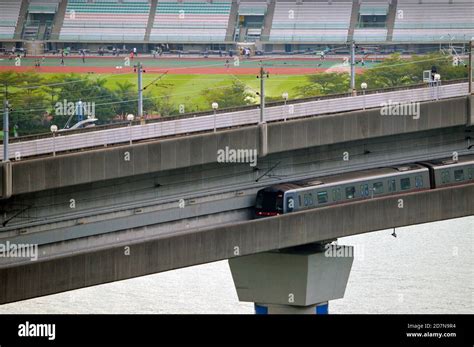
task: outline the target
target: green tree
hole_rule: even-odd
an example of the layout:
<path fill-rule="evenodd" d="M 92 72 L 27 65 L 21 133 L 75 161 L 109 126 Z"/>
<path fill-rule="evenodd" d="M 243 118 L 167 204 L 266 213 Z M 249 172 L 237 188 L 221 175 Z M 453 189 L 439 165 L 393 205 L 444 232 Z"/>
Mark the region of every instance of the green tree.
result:
<path fill-rule="evenodd" d="M 387 58 L 381 63 L 373 68 L 367 70 L 362 74 L 356 76 L 356 86 L 359 87 L 361 82 L 367 82 L 369 89 L 377 89 L 394 87 L 406 85 L 423 83 L 423 71 L 428 70 L 435 66 L 443 81 L 455 79 L 466 78 L 468 73 L 467 65 L 462 64 L 458 66 L 453 66 L 453 57 L 450 55 L 445 55 L 437 52 L 421 56 L 418 56 L 407 59 L 403 59 L 399 54 L 395 54 Z"/>
<path fill-rule="evenodd" d="M 106 80 L 104 79 L 98 79 L 92 80 L 87 77 L 83 77 L 75 75 L 70 75 L 64 78 L 63 83 L 64 83 L 55 97 L 55 106 L 60 107 L 61 104 L 73 102 L 75 104 L 80 101 L 87 103 L 95 103 L 95 117 L 99 119 L 102 122 L 108 122 L 115 118 L 117 114 L 115 108 L 118 100 L 115 93 L 105 86 Z M 64 127 L 71 115 L 62 113 L 54 112 L 56 107 L 53 108 L 54 115 L 54 122 L 60 127 Z M 73 120 L 71 124 L 75 124 Z M 74 119 L 74 114 L 71 118 Z"/>
<path fill-rule="evenodd" d="M 308 97 L 332 94 L 343 93 L 347 92 L 349 88 L 350 84 L 350 76 L 346 73 L 318 73 L 320 74 L 311 75 L 307 77 L 309 83 L 298 87 L 294 88 L 295 94 L 299 97 Z"/>
<path fill-rule="evenodd" d="M 34 73 L 23 73 L 5 72 L 0 74 L 0 83 L 5 91 L 2 94 L 2 105 L 7 94 L 10 107 L 9 117 L 11 126 L 9 127 L 12 129 L 16 126 L 20 135 L 26 135 L 40 131 L 44 121 L 45 109 L 49 106 L 47 97 L 42 88 L 38 88 L 43 82 L 43 78 Z M 2 125 L 3 127 L 3 117 L 1 117 Z"/>
<path fill-rule="evenodd" d="M 113 106 L 115 113 L 125 119 L 127 114 L 137 114 L 138 105 L 136 100 L 137 98 L 137 92 L 134 84 L 128 81 L 116 83 L 115 95 L 118 103 Z"/>
<path fill-rule="evenodd" d="M 231 85 L 222 88 L 210 89 L 205 89 L 202 93 L 202 95 L 211 109 L 211 103 L 216 102 L 219 104 L 219 108 L 224 108 L 240 106 L 251 104 L 252 94 L 248 91 L 243 83 L 239 81 L 233 81 Z"/>

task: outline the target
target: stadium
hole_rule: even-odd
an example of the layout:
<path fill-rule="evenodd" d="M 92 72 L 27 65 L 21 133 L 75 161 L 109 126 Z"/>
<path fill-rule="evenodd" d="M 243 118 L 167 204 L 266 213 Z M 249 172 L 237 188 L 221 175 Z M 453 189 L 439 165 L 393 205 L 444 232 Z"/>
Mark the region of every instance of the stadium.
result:
<path fill-rule="evenodd" d="M 421 46 L 431 46 L 444 43 L 465 43 L 474 36 L 474 24 L 472 20 L 473 2 L 466 0 L 296 0 L 290 1 L 268 0 L 104 0 L 0 0 L 1 19 L 0 30 L 1 49 L 9 52 L 13 47 L 26 49 L 33 54 L 56 51 L 61 48 L 70 47 L 73 52 L 84 49 L 94 52 L 128 52 L 135 47 L 139 53 L 164 52 L 181 52 L 185 54 L 217 54 L 245 46 L 255 54 L 292 54 L 353 41 L 366 44 L 384 44 L 383 52 L 404 51 L 414 51 Z"/>
<path fill-rule="evenodd" d="M 474 24 L 472 20 L 473 2 L 462 0 L 301 0 L 291 1 L 269 0 L 177 0 L 173 1 L 137 0 L 0 0 L 0 73 L 27 73 L 29 86 L 44 84 L 72 73 L 92 79 L 103 79 L 113 94 L 120 88 L 122 104 L 127 102 L 122 96 L 138 95 L 137 63 L 143 68 L 143 93 L 148 87 L 148 98 L 160 98 L 167 106 L 145 105 L 145 113 L 152 117 L 210 110 L 213 100 L 221 105 L 218 109 L 259 103 L 260 97 L 258 76 L 261 66 L 272 78 L 267 82 L 265 94 L 268 102 L 306 97 L 345 92 L 349 89 L 349 73 L 359 75 L 389 59 L 378 71 L 423 57 L 417 64 L 419 68 L 409 82 L 415 84 L 421 82 L 421 72 L 441 64 L 466 65 L 469 42 L 474 35 Z M 72 98 L 98 102 L 90 95 L 67 96 L 61 99 L 50 96 L 51 102 L 36 100 L 48 114 L 39 116 L 44 124 L 53 116 L 50 104 Z M 209 97 L 211 89 L 221 88 L 221 94 L 229 95 L 227 88 L 239 89 L 239 101 L 220 100 L 223 95 Z M 340 88 L 313 88 L 322 72 Z M 395 87 L 394 83 L 380 83 L 367 78 L 351 82 L 356 85 L 367 81 L 369 89 Z M 444 80 L 466 78 L 467 70 L 458 72 L 443 74 Z M 4 76 L 0 82 L 12 92 L 21 76 L 13 82 Z M 39 132 L 20 124 L 22 134 Z M 132 108 L 115 112 L 124 116 L 128 112 L 141 113 Z M 100 121 L 107 122 L 118 117 L 109 113 Z M 64 126 L 67 119 L 59 119 L 60 127 Z M 26 107 L 16 105 L 16 112 Z M 32 101 L 18 100 L 24 105 Z M 432 52 L 439 55 L 426 58 Z M 14 124 L 23 122 L 13 119 Z"/>

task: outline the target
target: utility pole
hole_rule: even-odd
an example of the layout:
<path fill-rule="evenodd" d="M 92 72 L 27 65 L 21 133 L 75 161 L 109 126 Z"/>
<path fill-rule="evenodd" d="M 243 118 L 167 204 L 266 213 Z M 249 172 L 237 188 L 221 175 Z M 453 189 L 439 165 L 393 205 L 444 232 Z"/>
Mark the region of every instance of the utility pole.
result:
<path fill-rule="evenodd" d="M 137 67 L 138 79 L 138 116 L 140 120 L 142 119 L 143 115 L 143 97 L 142 78 L 142 66 L 140 62 L 139 62 Z"/>
<path fill-rule="evenodd" d="M 474 41 L 470 41 L 469 46 L 469 64 L 468 71 L 469 93 L 470 95 L 474 95 L 474 85 L 473 87 L 474 81 L 474 59 L 473 55 L 474 45 Z"/>
<path fill-rule="evenodd" d="M 261 66 L 260 67 L 260 72 L 258 78 L 260 78 L 260 118 L 258 126 L 259 132 L 259 146 L 258 157 L 265 157 L 268 152 L 268 131 L 267 124 L 264 119 L 265 105 L 265 79 L 269 77 L 268 72 L 264 71 L 263 62 L 260 62 Z"/>
<path fill-rule="evenodd" d="M 268 72 L 265 71 L 263 67 L 263 63 L 261 61 L 260 73 L 258 77 L 259 79 L 260 77 L 260 119 L 259 123 L 263 123 L 265 122 L 264 118 L 265 102 L 265 78 L 268 78 Z"/>
<path fill-rule="evenodd" d="M 355 86 L 355 46 L 355 41 L 352 41 L 351 44 L 351 63 L 350 61 L 351 67 L 351 87 L 350 85 L 352 95 L 355 95 L 356 91 Z"/>
<path fill-rule="evenodd" d="M 5 86 L 5 96 L 4 103 L 3 124 L 3 161 L 8 163 L 9 159 L 9 127 L 9 113 L 8 92 L 8 88 L 6 83 Z"/>

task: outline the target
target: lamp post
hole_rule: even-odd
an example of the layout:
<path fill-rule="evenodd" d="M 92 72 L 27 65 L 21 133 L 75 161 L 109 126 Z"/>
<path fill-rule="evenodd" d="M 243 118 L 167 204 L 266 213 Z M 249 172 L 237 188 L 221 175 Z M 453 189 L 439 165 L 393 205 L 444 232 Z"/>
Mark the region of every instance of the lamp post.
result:
<path fill-rule="evenodd" d="M 365 111 L 366 105 L 365 94 L 367 87 L 367 83 L 363 82 L 361 84 L 361 88 L 363 92 L 363 108 Z"/>
<path fill-rule="evenodd" d="M 214 132 L 216 132 L 216 116 L 218 107 L 218 103 L 217 102 L 213 102 L 212 105 L 211 105 L 214 112 Z"/>
<path fill-rule="evenodd" d="M 439 94 L 440 89 L 439 89 L 441 81 L 441 77 L 440 74 L 436 73 L 435 75 L 434 73 L 434 86 L 436 86 L 436 100 L 440 99 L 439 98 Z"/>
<path fill-rule="evenodd" d="M 57 125 L 51 125 L 50 130 L 53 135 L 53 156 L 57 155 L 56 154 L 55 147 L 55 135 L 58 130 L 58 129 Z"/>
<path fill-rule="evenodd" d="M 133 114 L 129 114 L 127 115 L 127 119 L 129 122 L 129 129 L 130 141 L 130 145 L 132 145 L 132 123 L 134 119 L 135 118 Z"/>
<path fill-rule="evenodd" d="M 289 98 L 288 92 L 284 92 L 282 93 L 282 97 L 284 100 L 284 121 L 286 121 L 288 112 L 287 108 L 287 104 L 288 96 Z"/>

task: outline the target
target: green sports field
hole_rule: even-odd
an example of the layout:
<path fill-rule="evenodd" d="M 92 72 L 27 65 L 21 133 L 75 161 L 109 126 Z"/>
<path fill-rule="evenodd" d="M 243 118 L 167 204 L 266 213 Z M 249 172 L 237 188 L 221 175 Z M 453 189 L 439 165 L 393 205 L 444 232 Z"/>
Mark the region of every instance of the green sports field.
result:
<path fill-rule="evenodd" d="M 187 112 L 209 109 L 210 105 L 207 105 L 201 91 L 207 89 L 211 89 L 229 86 L 235 80 L 242 82 L 250 93 L 255 94 L 259 89 L 259 79 L 251 75 L 165 75 L 159 82 L 148 87 L 145 93 L 154 97 L 169 95 L 171 103 L 177 105 L 184 104 Z M 275 75 L 266 80 L 266 90 L 267 96 L 276 98 L 281 96 L 283 92 L 287 92 L 291 95 L 294 88 L 299 85 L 307 83 L 307 78 L 302 75 Z M 111 75 L 102 75 L 101 77 L 108 79 L 106 85 L 112 89 L 116 88 L 118 82 L 123 82 L 127 81 L 136 85 L 137 81 L 136 75 L 127 75 L 123 76 Z M 145 74 L 143 78 L 144 87 L 157 78 L 155 75 L 147 75 Z"/>
<path fill-rule="evenodd" d="M 262 63 L 269 73 L 269 77 L 266 81 L 266 94 L 269 100 L 281 98 L 282 93 L 287 92 L 290 99 L 297 97 L 296 87 L 308 84 L 308 76 L 322 73 L 332 70 L 348 72 L 349 68 L 348 64 L 343 57 L 331 60 L 321 60 L 318 56 L 289 58 L 273 57 L 247 59 L 240 57 L 205 58 L 201 57 L 165 58 L 140 57 L 127 61 L 130 57 L 86 57 L 84 61 L 80 56 L 64 57 L 64 66 L 61 62 L 61 56 L 48 56 L 44 58 L 40 57 L 0 58 L 0 71 L 10 70 L 29 73 L 35 72 L 46 78 L 45 84 L 57 74 L 74 74 L 82 76 L 87 76 L 92 79 L 101 78 L 106 80 L 105 86 L 112 90 L 117 90 L 119 84 L 128 83 L 134 85 L 133 89 L 137 90 L 137 74 L 133 72 L 133 66 L 139 62 L 144 66 L 143 85 L 146 89 L 144 97 L 155 98 L 165 98 L 173 105 L 184 105 L 185 112 L 191 112 L 210 109 L 209 98 L 203 97 L 203 91 L 210 89 L 218 90 L 230 86 L 233 82 L 238 81 L 245 85 L 245 91 L 258 103 L 256 93 L 260 88 L 260 82 L 256 76 Z M 357 66 L 361 70 L 367 69 L 379 63 L 367 61 L 364 67 Z M 41 68 L 35 68 L 35 63 L 41 60 Z"/>

